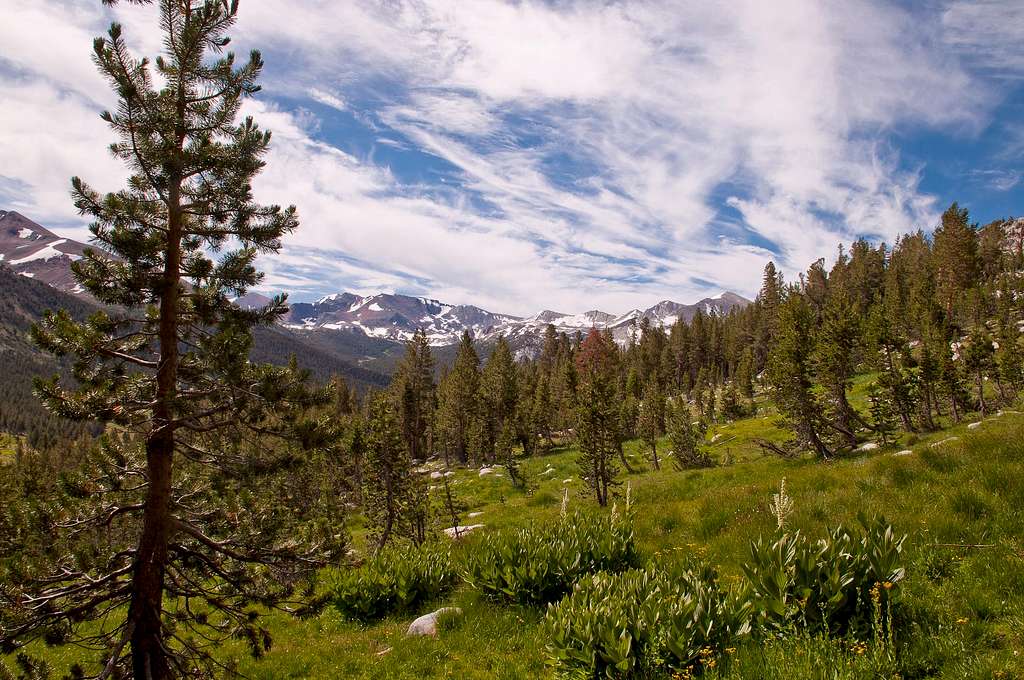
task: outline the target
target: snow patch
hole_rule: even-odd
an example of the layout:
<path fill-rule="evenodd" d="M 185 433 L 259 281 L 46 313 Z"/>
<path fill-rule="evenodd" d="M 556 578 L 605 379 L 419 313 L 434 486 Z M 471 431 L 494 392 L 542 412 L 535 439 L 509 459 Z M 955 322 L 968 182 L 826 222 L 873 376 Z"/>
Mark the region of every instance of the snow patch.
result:
<path fill-rule="evenodd" d="M 46 261 L 56 257 L 60 257 L 67 254 L 56 249 L 56 246 L 66 243 L 67 239 L 59 239 L 28 256 L 11 261 L 10 264 L 15 265 L 23 264 L 31 261 L 40 260 Z"/>

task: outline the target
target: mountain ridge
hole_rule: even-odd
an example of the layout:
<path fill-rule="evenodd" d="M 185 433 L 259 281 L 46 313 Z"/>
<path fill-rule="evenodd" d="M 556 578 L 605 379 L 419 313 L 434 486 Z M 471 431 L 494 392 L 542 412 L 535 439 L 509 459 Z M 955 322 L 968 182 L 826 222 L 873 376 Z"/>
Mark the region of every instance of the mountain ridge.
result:
<path fill-rule="evenodd" d="M 452 305 L 432 298 L 386 293 L 363 296 L 347 291 L 324 296 L 314 302 L 292 303 L 282 325 L 293 330 L 358 330 L 371 337 L 399 342 L 409 341 L 417 330 L 424 330 L 429 344 L 439 346 L 455 345 L 464 331 L 469 330 L 475 339 L 486 341 L 501 335 L 511 338 L 542 334 L 549 324 L 560 332 L 572 333 L 593 328 L 610 329 L 618 341 L 625 342 L 635 326 L 645 319 L 653 326 L 668 328 L 681 319 L 688 322 L 699 312 L 709 315 L 724 316 L 734 309 L 744 307 L 752 302 L 729 290 L 715 297 L 707 297 L 689 305 L 665 299 L 644 310 L 636 309 L 618 315 L 600 310 L 592 310 L 579 314 L 570 314 L 549 310 L 527 317 L 492 312 L 473 305 Z"/>
<path fill-rule="evenodd" d="M 308 336 L 315 331 L 356 331 L 369 339 L 389 342 L 400 346 L 421 329 L 426 333 L 428 343 L 435 347 L 456 345 L 466 330 L 482 343 L 493 343 L 499 335 L 507 337 L 521 355 L 532 355 L 549 323 L 558 331 L 571 334 L 595 328 L 610 330 L 617 341 L 624 344 L 637 332 L 636 328 L 645 318 L 653 326 L 669 328 L 680 319 L 689 322 L 699 311 L 708 315 L 725 315 L 751 302 L 730 290 L 717 296 L 686 304 L 665 299 L 645 309 L 634 309 L 620 314 L 594 309 L 581 313 L 564 313 L 548 309 L 528 317 L 493 312 L 471 304 L 452 304 L 428 297 L 383 292 L 365 296 L 349 292 L 341 292 L 325 295 L 313 302 L 293 302 L 280 324 L 282 328 Z M 62 292 L 93 301 L 71 274 L 71 264 L 82 257 L 88 244 L 61 237 L 16 211 L 0 209 L 0 263 L 22 276 L 38 280 Z M 251 291 L 234 300 L 239 306 L 250 308 L 266 305 L 271 299 L 260 292 Z M 364 357 L 348 356 L 358 363 L 374 360 L 376 353 Z M 355 348 L 366 345 L 350 334 L 347 342 Z M 340 340 L 332 338 L 327 345 L 336 353 Z"/>

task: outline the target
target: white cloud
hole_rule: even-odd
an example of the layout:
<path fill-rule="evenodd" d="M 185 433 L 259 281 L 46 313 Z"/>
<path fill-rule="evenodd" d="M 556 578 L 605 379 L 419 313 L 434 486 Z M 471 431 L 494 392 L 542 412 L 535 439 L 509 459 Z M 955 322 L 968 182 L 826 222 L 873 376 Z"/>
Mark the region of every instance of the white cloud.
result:
<path fill-rule="evenodd" d="M 262 99 L 247 107 L 261 125 L 275 131 L 268 167 L 255 184 L 259 199 L 298 204 L 303 224 L 276 261 L 266 260 L 267 286 L 288 286 L 312 296 L 332 287 L 401 289 L 524 315 L 543 307 L 574 310 L 604 307 L 616 312 L 668 297 L 686 301 L 722 287 L 754 293 L 765 261 L 773 256 L 791 275 L 860 233 L 892 241 L 896 233 L 935 224 L 936 200 L 920 190 L 920 169 L 908 169 L 885 141 L 892 132 L 923 125 L 965 136 L 983 129 L 998 95 L 963 64 L 977 59 L 1005 74 L 1020 65 L 1020 27 L 1014 2 L 986 2 L 990 14 L 962 1 L 930 14 L 872 0 L 707 3 L 675 0 L 596 2 L 397 0 L 393 2 L 246 0 L 236 29 L 235 48 L 263 47 L 269 62 L 266 92 L 317 102 L 365 123 L 376 143 L 402 151 L 413 148 L 445 160 L 454 169 L 446 181 L 405 183 L 387 166 L 347 153 L 318 137 L 319 121 L 305 108 L 285 111 Z M 0 0 L 7 18 L 0 32 L 11 71 L 0 70 L 0 86 L 17 107 L 0 110 L 0 168 L 30 188 L 34 217 L 67 220 L 66 177 L 78 172 L 109 189 L 124 175 L 102 151 L 109 134 L 94 115 L 110 96 L 84 56 L 109 14 L 52 0 L 28 4 Z M 119 7 L 131 44 L 151 51 L 159 46 L 150 8 Z M 30 38 L 33 24 L 60 38 L 53 51 Z M 770 244 L 775 253 L 744 243 L 746 233 Z"/>
<path fill-rule="evenodd" d="M 944 40 L 963 54 L 966 59 L 994 72 L 1001 77 L 1017 79 L 1024 78 L 1024 4 L 1016 0 L 972 0 L 968 2 L 959 0 L 950 4 L 942 14 L 943 36 Z"/>

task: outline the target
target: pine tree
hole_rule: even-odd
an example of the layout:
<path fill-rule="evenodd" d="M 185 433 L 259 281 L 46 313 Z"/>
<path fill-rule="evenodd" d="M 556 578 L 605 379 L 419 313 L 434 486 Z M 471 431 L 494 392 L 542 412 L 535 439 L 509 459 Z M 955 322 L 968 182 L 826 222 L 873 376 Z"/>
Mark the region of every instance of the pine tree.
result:
<path fill-rule="evenodd" d="M 615 456 L 622 458 L 619 417 L 614 380 L 614 348 L 609 346 L 608 339 L 593 328 L 581 346 L 576 358 L 580 381 L 576 410 L 576 434 L 580 455 L 577 460 L 582 477 L 594 492 L 600 506 L 607 505 L 618 471 Z"/>
<path fill-rule="evenodd" d="M 343 419 L 355 412 L 356 402 L 343 376 L 337 375 L 332 377 L 331 383 L 332 395 L 332 403 L 334 416 L 339 419 Z"/>
<path fill-rule="evenodd" d="M 414 461 L 424 461 L 430 454 L 431 438 L 436 397 L 434 379 L 434 361 L 424 331 L 418 330 L 406 344 L 406 353 L 397 370 L 391 386 L 397 406 L 398 420 L 406 448 Z"/>
<path fill-rule="evenodd" d="M 704 443 L 706 433 L 706 427 L 702 421 L 694 421 L 690 410 L 680 397 L 671 400 L 667 410 L 666 423 L 667 433 L 671 444 L 675 467 L 679 470 L 711 467 L 715 464 L 707 452 Z"/>
<path fill-rule="evenodd" d="M 70 419 L 98 419 L 133 433 L 133 437 L 110 442 L 103 454 L 118 473 L 96 482 L 80 508 L 83 525 L 117 527 L 111 534 L 125 539 L 99 559 L 73 565 L 70 552 L 53 564 L 54 572 L 34 584 L 3 584 L 4 644 L 33 637 L 42 630 L 108 616 L 123 618 L 122 625 L 106 625 L 110 669 L 157 680 L 213 663 L 203 642 L 230 636 L 246 638 L 257 655 L 270 645 L 269 635 L 249 613 L 253 600 L 270 604 L 290 596 L 293 578 L 336 554 L 340 546 L 299 529 L 304 516 L 282 499 L 260 502 L 261 479 L 304 457 L 303 450 L 327 445 L 335 435 L 329 425 L 308 420 L 308 408 L 329 403 L 329 392 L 309 392 L 298 370 L 249 364 L 252 326 L 271 323 L 287 310 L 282 296 L 260 310 L 240 310 L 228 301 L 261 281 L 254 264 L 257 254 L 278 251 L 282 237 L 297 228 L 296 209 L 256 205 L 250 192 L 271 138 L 250 119 L 234 122 L 245 98 L 256 93 L 263 62 L 257 51 L 239 66 L 225 49 L 238 3 L 161 0 L 158 7 L 166 52 L 153 62 L 130 55 L 120 24 L 94 42 L 94 61 L 116 91 L 117 109 L 101 114 L 118 138 L 109 148 L 131 172 L 126 189 L 102 195 L 77 177 L 72 180 L 74 204 L 91 219 L 93 249 L 71 266 L 79 284 L 108 308 L 77 324 L 66 311 L 46 315 L 32 335 L 45 350 L 75 357 L 76 390 L 56 380 L 38 382 L 37 391 L 52 410 Z M 210 613 L 207 617 L 186 617 L 174 628 L 164 610 L 164 595 Z M 235 501 L 245 496 L 258 504 L 230 517 Z"/>
<path fill-rule="evenodd" d="M 960 423 L 962 406 L 966 401 L 966 394 L 960 369 L 949 345 L 945 344 L 942 349 L 939 359 L 941 388 L 949 402 L 951 415 L 954 423 Z"/>
<path fill-rule="evenodd" d="M 934 232 L 934 251 L 936 266 L 936 294 L 948 320 L 953 318 L 954 305 L 963 293 L 975 284 L 978 271 L 977 232 L 969 223 L 968 211 L 954 203 L 943 213 L 940 226 Z"/>
<path fill-rule="evenodd" d="M 916 429 L 913 420 L 913 414 L 918 400 L 916 375 L 910 370 L 907 342 L 900 334 L 893 319 L 893 314 L 882 301 L 872 307 L 869 313 L 865 331 L 867 344 L 871 347 L 874 365 L 881 373 L 877 383 L 886 393 L 894 410 L 898 414 L 903 429 L 909 432 Z"/>
<path fill-rule="evenodd" d="M 987 376 L 993 369 L 994 352 L 991 338 L 985 328 L 979 325 L 973 329 L 966 344 L 961 348 L 965 370 L 974 377 L 977 394 L 977 399 L 982 416 L 986 415 L 988 410 L 984 387 Z"/>
<path fill-rule="evenodd" d="M 504 337 L 499 336 L 495 347 L 487 361 L 481 374 L 480 389 L 488 430 L 487 453 L 491 461 L 495 460 L 496 453 L 494 448 L 498 438 L 507 428 L 514 432 L 514 423 L 518 394 L 516 366 L 509 346 Z"/>
<path fill-rule="evenodd" d="M 744 349 L 737 367 L 734 381 L 743 397 L 748 399 L 752 399 L 754 395 L 754 359 L 752 350 L 749 346 Z"/>
<path fill-rule="evenodd" d="M 401 529 L 401 524 L 410 508 L 415 507 L 417 499 L 412 484 L 412 464 L 402 438 L 393 400 L 383 392 L 372 396 L 369 402 L 365 433 L 365 450 L 363 476 L 363 508 L 372 538 L 375 552 L 382 550 Z"/>
<path fill-rule="evenodd" d="M 554 417 L 552 406 L 550 383 L 550 373 L 542 370 L 538 376 L 536 388 L 532 395 L 532 401 L 528 401 L 530 394 L 521 394 L 521 404 L 524 409 L 529 408 L 532 434 L 537 438 L 542 447 L 549 447 L 553 445 L 552 438 L 552 428 L 551 424 Z"/>
<path fill-rule="evenodd" d="M 814 349 L 813 338 L 813 312 L 803 296 L 792 291 L 779 308 L 778 335 L 769 357 L 767 372 L 767 378 L 772 390 L 771 396 L 779 411 L 796 435 L 798 442 L 814 451 L 819 458 L 826 459 L 832 455 L 822 436 L 824 418 L 821 409 L 813 393 L 812 354 Z"/>
<path fill-rule="evenodd" d="M 515 454 L 515 435 L 514 428 L 511 422 L 506 422 L 499 433 L 495 443 L 495 460 L 505 468 L 514 487 L 518 489 L 526 488 L 526 482 Z"/>
<path fill-rule="evenodd" d="M 815 378 L 824 387 L 828 404 L 828 423 L 844 443 L 851 448 L 856 445 L 855 423 L 859 418 L 847 399 L 847 392 L 851 386 L 855 368 L 855 360 L 859 331 L 853 307 L 844 291 L 835 291 L 828 299 L 820 313 L 820 325 L 812 358 Z"/>
<path fill-rule="evenodd" d="M 891 402 L 876 380 L 868 387 L 868 396 L 870 419 L 870 423 L 873 431 L 878 438 L 880 444 L 887 445 L 895 429 L 895 415 L 893 411 Z"/>
<path fill-rule="evenodd" d="M 471 335 L 466 330 L 462 337 L 452 369 L 443 377 L 439 393 L 439 409 L 438 413 L 439 427 L 445 432 L 443 437 L 447 445 L 446 452 L 451 451 L 463 465 L 468 463 L 472 432 L 479 417 L 479 401 L 480 381 L 479 358 L 474 347 Z"/>
<path fill-rule="evenodd" d="M 657 381 L 650 380 L 644 390 L 643 397 L 639 409 L 638 428 L 639 434 L 644 443 L 649 447 L 651 452 L 652 462 L 656 470 L 660 470 L 660 464 L 657 452 L 657 439 L 664 432 L 665 410 L 665 399 L 658 386 Z"/>

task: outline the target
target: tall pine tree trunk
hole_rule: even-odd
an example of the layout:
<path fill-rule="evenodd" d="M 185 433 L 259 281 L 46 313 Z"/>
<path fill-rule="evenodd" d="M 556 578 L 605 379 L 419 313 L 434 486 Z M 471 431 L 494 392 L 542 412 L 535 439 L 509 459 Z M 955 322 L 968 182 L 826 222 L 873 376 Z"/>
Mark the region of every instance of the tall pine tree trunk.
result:
<path fill-rule="evenodd" d="M 161 622 L 163 595 L 168 543 L 172 527 L 171 504 L 171 489 L 175 448 L 174 426 L 174 405 L 177 395 L 179 285 L 183 218 L 179 205 L 179 179 L 170 183 L 168 194 L 168 238 L 160 298 L 159 343 L 160 351 L 153 425 L 146 442 L 148 485 L 143 518 L 143 527 L 133 567 L 132 597 L 130 602 L 128 622 L 131 632 L 132 665 L 134 677 L 149 680 L 161 680 L 172 677 Z"/>

